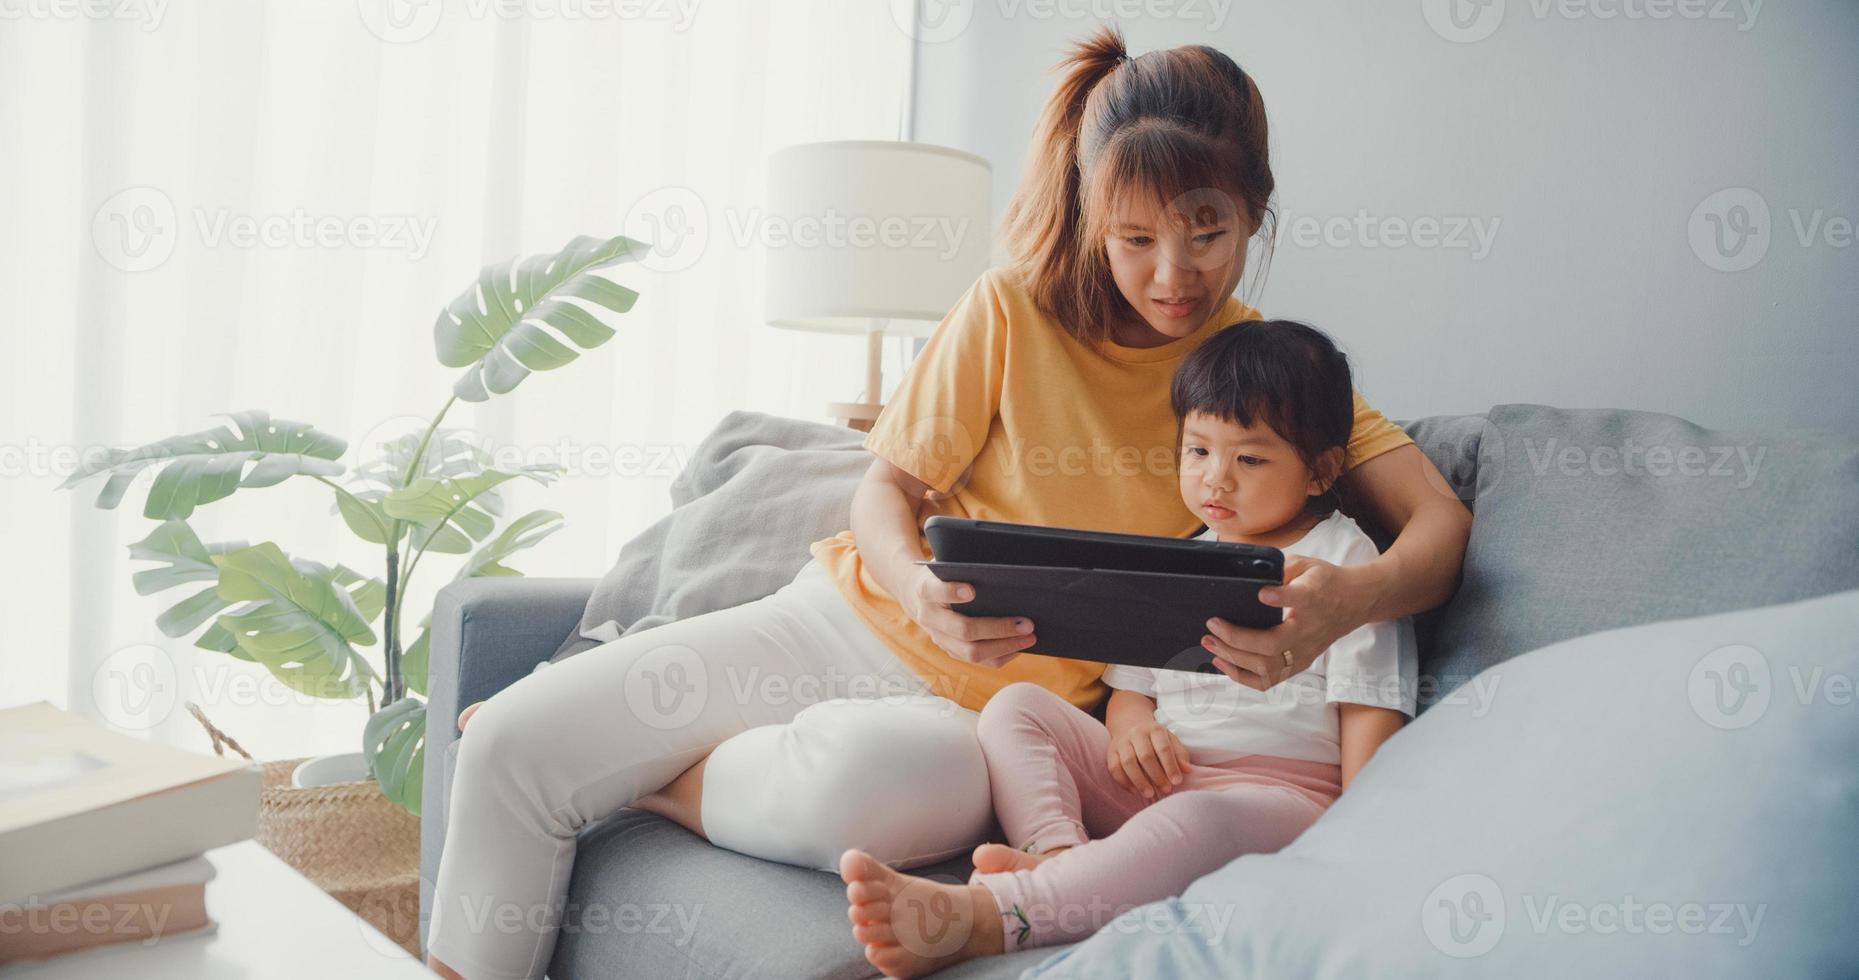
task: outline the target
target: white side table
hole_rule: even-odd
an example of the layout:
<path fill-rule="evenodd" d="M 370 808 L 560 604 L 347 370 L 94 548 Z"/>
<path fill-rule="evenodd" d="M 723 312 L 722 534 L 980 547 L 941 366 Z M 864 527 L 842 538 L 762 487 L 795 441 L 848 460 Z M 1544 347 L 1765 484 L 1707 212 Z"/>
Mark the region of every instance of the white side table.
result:
<path fill-rule="evenodd" d="M 91 980 L 98 977 L 135 977 L 147 980 L 228 980 L 243 978 L 322 980 L 333 977 L 433 979 L 437 976 L 387 937 L 252 839 L 205 852 L 218 872 L 205 889 L 209 917 L 218 924 L 212 931 L 144 946 L 134 941 L 0 969 L 4 980 Z"/>

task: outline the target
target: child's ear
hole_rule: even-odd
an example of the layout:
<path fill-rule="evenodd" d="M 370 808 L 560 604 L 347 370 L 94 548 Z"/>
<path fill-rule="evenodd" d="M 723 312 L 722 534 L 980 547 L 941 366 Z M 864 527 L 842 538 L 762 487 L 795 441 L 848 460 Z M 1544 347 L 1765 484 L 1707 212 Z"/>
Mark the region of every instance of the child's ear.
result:
<path fill-rule="evenodd" d="M 1318 457 L 1312 470 L 1311 478 L 1307 486 L 1307 496 L 1318 496 L 1328 491 L 1341 476 L 1345 447 L 1333 447 Z"/>

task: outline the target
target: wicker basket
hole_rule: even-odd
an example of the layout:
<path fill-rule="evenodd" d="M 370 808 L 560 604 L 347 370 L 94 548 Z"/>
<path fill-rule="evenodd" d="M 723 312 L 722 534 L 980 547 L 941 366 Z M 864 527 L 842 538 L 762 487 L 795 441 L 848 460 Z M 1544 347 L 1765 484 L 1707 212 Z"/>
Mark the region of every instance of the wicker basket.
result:
<path fill-rule="evenodd" d="M 256 838 L 258 842 L 418 959 L 420 819 L 386 798 L 372 779 L 308 788 L 292 787 L 291 774 L 304 758 L 262 762 L 262 791 Z M 186 705 L 211 737 L 216 754 L 223 755 L 227 745 L 249 760 L 252 756 L 208 721 L 196 703 Z"/>

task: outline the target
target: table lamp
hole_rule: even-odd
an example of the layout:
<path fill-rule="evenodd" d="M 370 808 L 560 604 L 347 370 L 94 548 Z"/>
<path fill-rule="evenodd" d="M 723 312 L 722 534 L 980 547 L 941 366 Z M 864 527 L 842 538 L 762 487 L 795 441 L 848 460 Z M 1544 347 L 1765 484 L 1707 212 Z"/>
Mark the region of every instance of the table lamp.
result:
<path fill-rule="evenodd" d="M 837 421 L 868 432 L 882 406 L 882 343 L 886 336 L 926 337 L 989 265 L 991 166 L 978 156 L 942 146 L 900 141 L 834 141 L 791 146 L 770 154 L 765 218 L 770 224 L 765 267 L 764 318 L 770 325 L 786 329 L 862 334 L 867 336 L 866 385 L 862 402 L 829 402 L 828 411 Z"/>

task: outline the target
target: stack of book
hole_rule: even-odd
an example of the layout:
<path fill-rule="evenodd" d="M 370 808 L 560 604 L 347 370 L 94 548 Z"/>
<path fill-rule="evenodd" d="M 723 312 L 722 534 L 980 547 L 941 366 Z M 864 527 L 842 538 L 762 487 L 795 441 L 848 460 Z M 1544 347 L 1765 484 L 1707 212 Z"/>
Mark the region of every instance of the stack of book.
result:
<path fill-rule="evenodd" d="M 262 771 L 250 762 L 187 752 L 122 734 L 42 702 L 0 709 L 0 964 L 44 958 L 115 943 L 156 941 L 210 932 L 216 927 L 207 910 L 204 889 L 215 873 L 205 851 L 252 837 L 256 831 Z"/>

